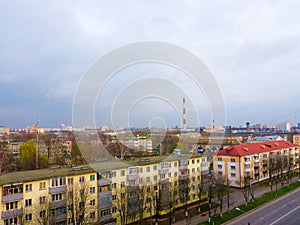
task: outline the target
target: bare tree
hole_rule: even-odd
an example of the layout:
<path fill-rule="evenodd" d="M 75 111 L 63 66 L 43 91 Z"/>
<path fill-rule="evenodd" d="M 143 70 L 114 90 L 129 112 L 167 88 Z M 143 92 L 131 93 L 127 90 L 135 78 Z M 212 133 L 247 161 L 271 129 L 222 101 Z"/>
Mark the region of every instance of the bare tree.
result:
<path fill-rule="evenodd" d="M 67 192 L 68 217 L 72 218 L 73 224 L 76 225 L 83 225 L 90 224 L 93 222 L 94 218 L 90 218 L 90 217 L 89 213 L 94 211 L 96 206 L 90 205 L 90 201 L 94 199 L 90 192 L 90 188 L 93 188 L 88 185 L 89 184 L 82 182 L 84 183 L 79 183 L 68 185 Z"/>
<path fill-rule="evenodd" d="M 223 203 L 224 197 L 227 191 L 226 180 L 226 178 L 222 175 L 216 175 L 214 178 L 214 182 L 215 190 L 219 204 L 220 210 L 220 215 L 222 218 Z"/>
<path fill-rule="evenodd" d="M 116 209 L 119 215 L 120 220 L 120 224 L 123 225 L 127 224 L 128 220 L 128 216 L 129 212 L 128 212 L 129 194 L 127 189 L 129 188 L 125 187 L 121 187 L 121 185 L 118 186 L 115 191 L 116 195 L 116 201 L 114 202 L 114 206 Z"/>
<path fill-rule="evenodd" d="M 250 200 L 254 201 L 254 189 L 252 185 L 252 178 L 249 176 L 244 178 L 244 186 L 242 192 L 244 197 L 245 203 L 246 207 L 247 205 Z"/>

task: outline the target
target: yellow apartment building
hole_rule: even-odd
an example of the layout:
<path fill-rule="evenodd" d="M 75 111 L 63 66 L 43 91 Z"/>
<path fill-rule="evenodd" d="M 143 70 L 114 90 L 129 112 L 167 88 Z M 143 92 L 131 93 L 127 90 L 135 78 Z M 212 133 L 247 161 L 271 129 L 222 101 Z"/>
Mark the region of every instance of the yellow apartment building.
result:
<path fill-rule="evenodd" d="M 275 141 L 254 143 L 235 145 L 221 150 L 214 155 L 213 160 L 213 165 L 214 173 L 223 176 L 228 179 L 229 185 L 240 188 L 244 187 L 245 178 L 250 178 L 252 183 L 256 183 L 265 180 L 269 179 L 269 167 L 281 156 L 283 164 L 287 164 L 283 171 L 287 173 L 288 167 L 293 171 L 299 167 L 298 159 L 299 161 L 299 146 L 286 141 L 279 140 L 281 141 Z"/>
<path fill-rule="evenodd" d="M 81 219 L 90 222 L 91 225 L 98 220 L 98 214 L 97 210 L 98 206 L 97 189 L 97 173 L 89 169 L 83 170 L 76 168 L 66 168 L 58 169 L 48 169 L 11 173 L 0 176 L 0 190 L 1 200 L 0 204 L 1 224 L 7 225 L 14 224 L 57 224 L 61 225 L 66 224 L 73 224 L 73 221 Z"/>
<path fill-rule="evenodd" d="M 16 224 L 27 224 L 31 225 L 40 224 L 68 225 L 77 224 L 101 224 L 106 225 L 127 224 L 141 220 L 158 220 L 162 217 L 174 212 L 178 208 L 187 205 L 199 204 L 199 198 L 203 203 L 207 199 L 207 193 L 201 193 L 199 197 L 198 185 L 205 180 L 208 173 L 208 165 L 207 158 L 203 156 L 196 156 L 173 155 L 166 157 L 156 156 L 131 160 L 103 162 L 82 167 L 45 169 L 10 173 L 0 175 L 0 195 L 1 199 L 0 206 L 1 224 L 7 225 Z"/>

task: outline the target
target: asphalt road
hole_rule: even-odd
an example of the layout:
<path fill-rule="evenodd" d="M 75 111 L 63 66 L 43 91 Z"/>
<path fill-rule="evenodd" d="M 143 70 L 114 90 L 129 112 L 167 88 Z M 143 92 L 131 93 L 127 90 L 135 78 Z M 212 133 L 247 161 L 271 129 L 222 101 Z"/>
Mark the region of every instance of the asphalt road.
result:
<path fill-rule="evenodd" d="M 288 225 L 300 225 L 300 189 L 297 189 L 289 194 L 266 205 L 237 218 L 238 219 L 232 220 L 227 224 L 234 225 L 246 225 L 250 223 L 250 225 L 283 225 L 281 224 Z"/>

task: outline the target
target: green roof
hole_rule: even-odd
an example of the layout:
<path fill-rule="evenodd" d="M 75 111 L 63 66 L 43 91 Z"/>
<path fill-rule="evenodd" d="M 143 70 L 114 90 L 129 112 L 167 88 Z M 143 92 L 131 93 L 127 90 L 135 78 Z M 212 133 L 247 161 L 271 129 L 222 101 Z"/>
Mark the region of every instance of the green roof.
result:
<path fill-rule="evenodd" d="M 0 175 L 0 185 L 15 183 L 22 182 L 27 182 L 45 179 L 49 179 L 55 177 L 69 176 L 89 173 L 93 172 L 108 171 L 125 168 L 133 166 L 141 166 L 154 164 L 165 161 L 165 162 L 169 161 L 173 161 L 182 159 L 195 158 L 202 157 L 200 156 L 191 156 L 191 157 L 183 155 L 171 155 L 167 156 L 154 156 L 148 157 L 136 158 L 129 160 L 122 160 L 106 161 L 75 167 L 54 168 L 34 170 L 15 172 Z"/>

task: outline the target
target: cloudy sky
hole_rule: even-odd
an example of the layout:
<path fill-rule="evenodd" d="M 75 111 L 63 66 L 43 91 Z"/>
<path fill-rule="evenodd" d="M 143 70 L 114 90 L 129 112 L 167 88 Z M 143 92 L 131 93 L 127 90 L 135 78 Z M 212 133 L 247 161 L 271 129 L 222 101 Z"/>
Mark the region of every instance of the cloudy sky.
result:
<path fill-rule="evenodd" d="M 184 47 L 194 53 L 207 65 L 214 76 L 222 92 L 226 107 L 226 124 L 239 125 L 248 121 L 252 123 L 275 123 L 287 120 L 294 122 L 300 119 L 299 91 L 300 83 L 300 2 L 296 0 L 284 1 L 241 1 L 235 0 L 209 1 L 73 1 L 4 0 L 0 2 L 0 124 L 14 128 L 23 127 L 34 123 L 39 116 L 41 127 L 58 127 L 60 123 L 72 125 L 72 109 L 73 99 L 80 81 L 89 67 L 99 58 L 111 50 L 130 43 L 147 40 L 164 41 Z M 96 104 L 97 125 L 111 124 L 110 117 L 110 104 L 118 92 L 135 79 L 153 74 L 175 80 L 181 88 L 186 89 L 192 97 L 201 124 L 209 124 L 211 120 L 208 104 L 200 91 L 194 91 L 192 81 L 185 79 L 182 73 L 170 68 L 147 65 L 143 67 L 138 66 L 125 71 L 121 71 L 108 84 Z M 159 115 L 166 118 L 167 126 L 181 126 L 178 112 L 165 102 L 155 99 L 146 99 L 133 106 L 130 117 L 132 126 L 147 126 L 151 117 Z M 194 126 L 194 118 L 188 114 L 188 126 Z"/>

